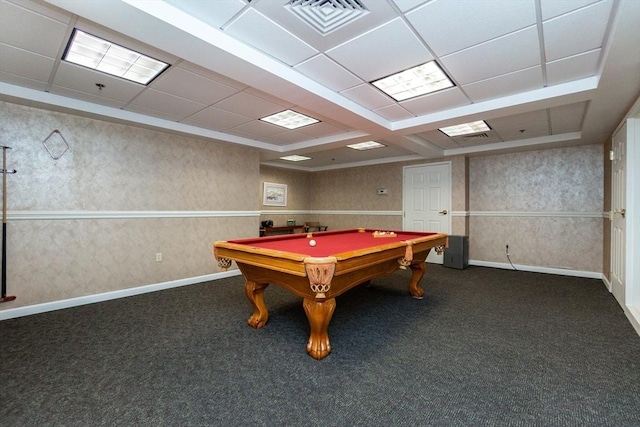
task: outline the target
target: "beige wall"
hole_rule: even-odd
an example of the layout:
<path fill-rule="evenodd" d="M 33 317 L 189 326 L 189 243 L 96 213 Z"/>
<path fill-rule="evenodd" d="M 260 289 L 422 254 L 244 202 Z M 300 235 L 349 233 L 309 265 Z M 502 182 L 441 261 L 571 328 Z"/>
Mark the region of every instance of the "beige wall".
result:
<path fill-rule="evenodd" d="M 269 218 L 282 225 L 292 216 L 299 224 L 307 220 L 320 221 L 333 229 L 360 227 L 395 229 L 402 228 L 402 172 L 407 163 L 388 164 L 312 173 L 261 166 L 257 150 L 2 102 L 0 106 L 0 143 L 10 146 L 7 168 L 19 170 L 17 174 L 8 176 L 8 292 L 19 299 L 2 305 L 1 310 L 219 272 L 210 253 L 212 241 L 256 236 L 260 219 Z M 472 213 L 471 217 L 453 217 L 453 234 L 469 234 L 471 259 L 505 263 L 504 244 L 509 243 L 514 263 L 600 272 L 603 268 L 603 217 L 588 216 L 603 209 L 603 146 L 588 146 L 469 158 L 461 156 L 445 159 L 452 162 L 453 181 L 452 210 Z M 288 184 L 288 205 L 283 208 L 262 206 L 262 186 L 264 181 Z M 41 143 L 55 129 L 61 130 L 71 148 L 60 160 L 53 160 Z M 543 212 L 544 216 L 512 216 L 516 211 Z M 137 212 L 138 217 L 109 217 L 114 213 Z M 480 211 L 497 211 L 498 216 L 473 216 Z M 388 195 L 376 195 L 377 188 L 387 188 Z M 154 261 L 157 252 L 163 253 L 163 262 Z M 179 213 L 205 213 L 200 218 Z M 155 217 L 169 211 L 169 217 Z"/>
<path fill-rule="evenodd" d="M 601 272 L 603 267 L 603 146 L 594 145 L 543 150 L 467 158 L 462 156 L 448 158 L 452 165 L 452 210 L 464 215 L 452 217 L 452 234 L 470 236 L 470 259 L 496 263 L 508 263 L 504 246 L 509 243 L 512 262 L 524 265 L 594 272 Z M 295 189 L 300 181 L 310 185 L 308 193 L 311 197 L 307 210 L 321 212 L 310 216 L 334 229 L 361 227 L 384 229 L 402 229 L 402 215 L 387 212 L 402 212 L 402 168 L 410 163 L 397 163 L 312 173 L 287 171 L 280 174 L 273 168 L 262 168 L 261 181 L 275 177 L 282 183 L 293 184 Z M 267 216 L 284 224 L 288 217 L 295 217 L 299 224 L 310 217 L 299 213 L 279 215 L 275 214 L 280 208 Z M 376 188 L 388 188 L 387 196 L 377 196 Z M 321 211 L 337 211 L 330 214 Z"/>
<path fill-rule="evenodd" d="M 492 262 L 508 262 L 505 252 L 505 244 L 509 245 L 512 262 L 516 264 L 596 272 L 602 272 L 603 210 L 603 165 L 602 146 L 594 145 L 471 158 L 469 162 L 470 230 L 470 259 Z M 487 212 L 495 213 L 488 216 L 479 215 Z"/>
<path fill-rule="evenodd" d="M 8 208 L 10 216 L 7 241 L 7 281 L 9 294 L 17 296 L 16 301 L 2 304 L 1 310 L 209 274 L 219 271 L 213 260 L 211 247 L 212 241 L 257 235 L 258 205 L 259 155 L 256 150 L 33 108 L 2 102 L 0 106 L 0 143 L 9 146 L 7 167 L 19 172 L 8 177 Z M 59 129 L 71 148 L 58 160 L 52 159 L 41 142 L 55 129 Z M 169 212 L 207 213 L 204 217 L 185 217 L 177 213 L 168 218 L 153 217 Z M 126 212 L 137 212 L 140 217 L 126 218 Z M 157 252 L 164 254 L 161 263 L 155 260 Z M 117 218 L 114 212 L 125 212 L 124 218 Z M 232 213 L 246 212 L 240 216 L 227 215 L 226 210 Z M 39 219 L 24 219 L 33 214 Z"/>

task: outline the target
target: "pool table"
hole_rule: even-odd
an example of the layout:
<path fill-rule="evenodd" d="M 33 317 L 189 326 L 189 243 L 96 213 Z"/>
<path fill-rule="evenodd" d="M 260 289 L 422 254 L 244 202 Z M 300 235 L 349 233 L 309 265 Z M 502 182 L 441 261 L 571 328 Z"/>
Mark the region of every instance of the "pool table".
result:
<path fill-rule="evenodd" d="M 336 306 L 336 297 L 356 286 L 367 283 L 375 277 L 391 274 L 400 268 L 412 270 L 412 278 L 409 284 L 409 293 L 420 300 L 425 294 L 419 283 L 425 272 L 425 261 L 431 249 L 441 252 L 448 245 L 448 236 L 443 233 L 403 231 L 382 231 L 359 228 L 355 229 L 296 234 L 215 242 L 213 246 L 214 255 L 221 269 L 227 270 L 235 260 L 246 281 L 245 292 L 255 310 L 247 322 L 254 328 L 262 328 L 268 320 L 268 311 L 264 301 L 264 290 L 271 283 L 278 285 L 303 298 L 303 304 L 310 326 L 310 334 L 306 349 L 314 359 L 323 359 L 330 353 L 331 349 L 328 333 L 328 326 Z"/>

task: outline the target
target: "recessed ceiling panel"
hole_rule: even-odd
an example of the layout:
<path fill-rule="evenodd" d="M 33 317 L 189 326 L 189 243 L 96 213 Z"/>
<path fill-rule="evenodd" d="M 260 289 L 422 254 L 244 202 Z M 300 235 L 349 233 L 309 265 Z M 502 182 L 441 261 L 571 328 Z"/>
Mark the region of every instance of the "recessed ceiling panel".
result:
<path fill-rule="evenodd" d="M 429 61 L 433 58 L 429 52 L 402 20 L 398 18 L 326 52 L 327 55 L 364 80 L 371 81 Z"/>
<path fill-rule="evenodd" d="M 74 99 L 115 108 L 122 108 L 126 105 L 124 102 L 114 99 L 110 99 L 102 92 L 97 89 L 92 93 L 86 92 L 82 92 L 59 86 L 53 85 L 50 90 L 50 93 Z"/>
<path fill-rule="evenodd" d="M 59 86 L 79 92 L 87 93 L 96 96 L 104 97 L 125 103 L 129 102 L 145 89 L 145 86 L 112 76 L 72 64 L 64 62 L 60 62 L 53 84 Z M 101 91 L 96 84 L 98 83 L 104 85 Z"/>
<path fill-rule="evenodd" d="M 261 50 L 271 56 L 287 64 L 292 66 L 309 58 L 318 53 L 318 51 L 302 40 L 255 10 L 249 9 L 230 25 L 225 28 L 225 32 L 234 37 Z"/>
<path fill-rule="evenodd" d="M 242 0 L 225 0 L 205 1 L 183 0 L 164 0 L 164 1 L 214 27 L 219 28 L 244 8 L 247 4 Z"/>
<path fill-rule="evenodd" d="M 546 20 L 592 4 L 602 0 L 574 0 L 570 1 L 546 0 L 540 0 L 541 5 L 542 19 Z"/>
<path fill-rule="evenodd" d="M 252 121 L 253 119 L 214 107 L 207 107 L 186 118 L 184 122 L 189 124 L 202 125 L 208 129 L 221 130 L 229 129 L 240 125 Z"/>
<path fill-rule="evenodd" d="M 401 102 L 400 105 L 412 113 L 418 116 L 452 108 L 470 104 L 470 102 L 466 96 L 461 92 L 459 88 L 455 87 L 420 97 Z"/>
<path fill-rule="evenodd" d="M 157 90 L 208 105 L 213 104 L 238 92 L 237 89 L 230 87 L 178 67 L 173 67 L 167 71 L 155 81 L 151 84 L 153 89 Z"/>
<path fill-rule="evenodd" d="M 470 98 L 474 102 L 478 102 L 510 95 L 518 93 L 543 88 L 543 81 L 542 70 L 540 66 L 536 66 L 530 68 L 469 84 L 462 87 L 462 89 Z"/>
<path fill-rule="evenodd" d="M 554 85 L 593 76 L 597 74 L 598 66 L 601 53 L 601 49 L 597 49 L 592 51 L 558 60 L 548 63 L 546 67 L 547 73 L 547 81 L 548 85 Z"/>
<path fill-rule="evenodd" d="M 341 92 L 341 94 L 361 105 L 369 109 L 374 109 L 390 105 L 395 103 L 391 98 L 385 95 L 371 85 L 367 84 L 363 84 Z"/>
<path fill-rule="evenodd" d="M 6 44 L 46 56 L 51 58 L 55 58 L 59 50 L 66 44 L 65 37 L 67 30 L 67 24 L 16 5 L 3 1 L 0 5 L 0 40 Z"/>
<path fill-rule="evenodd" d="M 441 61 L 453 80 L 457 83 L 463 85 L 539 65 L 541 60 L 537 28 L 533 26 L 528 28 L 444 57 Z"/>
<path fill-rule="evenodd" d="M 440 57 L 516 31 L 536 23 L 535 1 L 495 1 L 457 0 L 455 1 L 433 1 L 408 13 L 407 18 L 432 50 Z"/>
<path fill-rule="evenodd" d="M 54 66 L 54 59 L 24 50 L 16 48 L 12 46 L 0 43 L 0 71 L 8 73 L 28 79 L 36 80 L 47 84 Z"/>
<path fill-rule="evenodd" d="M 394 104 L 374 109 L 373 111 L 388 120 L 393 121 L 402 120 L 412 118 L 416 116 L 411 113 L 401 106 L 395 103 Z"/>
<path fill-rule="evenodd" d="M 169 114 L 174 117 L 179 117 L 179 121 L 206 107 L 206 105 L 152 89 L 147 89 L 131 103 L 128 109 L 135 106 L 153 110 Z"/>
<path fill-rule="evenodd" d="M 602 47 L 605 33 L 610 17 L 612 6 L 612 0 L 607 0 L 561 16 L 543 23 L 544 42 L 547 61 L 552 61 Z M 580 31 L 584 28 L 588 28 L 588 31 Z"/>
<path fill-rule="evenodd" d="M 218 108 L 225 110 L 244 116 L 256 119 L 285 110 L 285 107 L 244 92 L 240 92 L 214 105 Z"/>
<path fill-rule="evenodd" d="M 329 88 L 337 92 L 356 86 L 363 83 L 362 79 L 357 77 L 335 62 L 324 55 L 317 55 L 296 66 L 296 69 L 307 76 Z"/>

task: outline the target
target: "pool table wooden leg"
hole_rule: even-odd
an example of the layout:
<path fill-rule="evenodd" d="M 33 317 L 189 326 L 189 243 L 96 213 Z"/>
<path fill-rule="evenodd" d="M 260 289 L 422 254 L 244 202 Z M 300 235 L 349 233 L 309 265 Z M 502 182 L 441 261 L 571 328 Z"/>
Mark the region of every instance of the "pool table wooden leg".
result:
<path fill-rule="evenodd" d="M 247 280 L 245 286 L 245 291 L 248 298 L 255 310 L 248 320 L 248 324 L 254 328 L 262 328 L 266 323 L 268 319 L 268 310 L 264 302 L 264 291 L 269 284 L 270 283 L 265 283 L 261 284 Z"/>
<path fill-rule="evenodd" d="M 328 326 L 336 306 L 335 298 L 328 299 L 324 301 L 320 301 L 304 298 L 303 304 L 310 326 L 311 331 L 306 348 L 309 355 L 318 360 L 325 358 L 331 352 L 331 348 L 328 333 Z"/>
<path fill-rule="evenodd" d="M 426 269 L 426 261 L 421 262 L 416 264 L 411 264 L 410 268 L 412 271 L 412 278 L 409 287 L 409 291 L 412 296 L 417 299 L 422 299 L 424 295 L 424 291 L 421 287 L 419 283 L 425 273 Z"/>

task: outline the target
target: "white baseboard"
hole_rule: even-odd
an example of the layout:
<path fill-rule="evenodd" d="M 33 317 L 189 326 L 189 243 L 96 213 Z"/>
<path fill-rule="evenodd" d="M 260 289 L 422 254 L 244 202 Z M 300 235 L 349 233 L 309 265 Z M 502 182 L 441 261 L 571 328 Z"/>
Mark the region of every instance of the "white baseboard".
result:
<path fill-rule="evenodd" d="M 502 263 L 474 260 L 469 260 L 469 264 L 471 265 L 503 269 L 514 270 L 514 268 L 519 271 L 535 272 L 569 276 L 590 278 L 599 279 L 603 279 L 604 275 L 599 272 L 595 272 L 575 270 L 556 268 L 533 266 L 516 264 L 512 265 L 508 263 Z"/>
<path fill-rule="evenodd" d="M 625 314 L 634 328 L 638 335 L 640 335 L 640 306 L 628 306 L 624 308 Z"/>
<path fill-rule="evenodd" d="M 238 270 L 231 270 L 229 271 L 194 277 L 159 283 L 131 288 L 91 295 L 50 302 L 4 310 L 0 311 L 0 321 L 25 316 L 94 303 L 121 298 L 173 288 L 240 275 L 242 273 Z"/>

